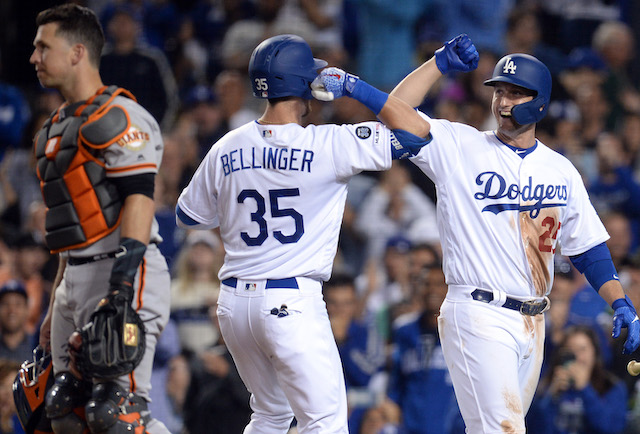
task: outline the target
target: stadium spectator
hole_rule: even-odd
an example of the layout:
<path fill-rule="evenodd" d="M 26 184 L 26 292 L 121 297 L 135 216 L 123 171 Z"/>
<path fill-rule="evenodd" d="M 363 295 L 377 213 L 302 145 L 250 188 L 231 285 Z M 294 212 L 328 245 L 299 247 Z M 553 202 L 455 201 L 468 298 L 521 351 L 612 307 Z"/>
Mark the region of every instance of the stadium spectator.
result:
<path fill-rule="evenodd" d="M 12 385 L 21 363 L 11 360 L 5 359 L 0 359 L 0 434 L 25 434 L 18 418 L 12 391 Z"/>
<path fill-rule="evenodd" d="M 155 118 L 164 131 L 172 125 L 177 108 L 178 100 L 177 86 L 170 66 L 164 52 L 156 48 L 139 43 L 140 22 L 136 20 L 134 13 L 128 8 L 123 7 L 116 10 L 105 28 L 112 41 L 110 44 L 105 45 L 100 65 L 100 73 L 104 82 L 109 85 L 114 84 L 124 88 L 133 93 L 139 103 L 147 109 Z"/>
<path fill-rule="evenodd" d="M 438 265 L 429 269 L 415 288 L 417 300 L 421 307 L 419 311 L 400 317 L 395 321 L 392 340 L 394 349 L 390 371 L 389 397 L 401 407 L 403 418 L 402 424 L 408 434 L 441 434 L 450 433 L 457 427 L 464 427 L 457 405 L 451 381 L 441 348 L 437 330 L 437 318 L 440 307 L 445 298 L 447 291 L 443 273 Z"/>
<path fill-rule="evenodd" d="M 28 332 L 27 324 L 28 314 L 27 293 L 23 284 L 17 280 L 9 280 L 0 287 L 0 359 L 6 359 L 21 363 L 32 358 L 33 350 L 36 345 L 32 334 Z"/>
<path fill-rule="evenodd" d="M 190 354 L 197 354 L 211 347 L 218 339 L 218 330 L 211 322 L 209 311 L 211 307 L 215 305 L 220 286 L 217 274 L 223 262 L 222 246 L 218 238 L 213 232 L 205 231 L 196 231 L 188 235 L 176 261 L 174 277 L 171 286 L 171 319 L 176 323 L 182 348 Z"/>
<path fill-rule="evenodd" d="M 20 88 L 2 80 L 2 60 L 0 57 L 0 163 L 3 159 L 6 151 L 17 149 L 21 143 L 23 132 L 27 126 L 31 116 L 31 109 L 23 91 Z"/>
<path fill-rule="evenodd" d="M 249 421 L 251 413 L 249 402 L 250 395 L 240 377 L 230 354 L 219 331 L 215 307 L 210 310 L 211 320 L 219 338 L 214 344 L 194 357 L 190 364 L 190 382 L 185 396 L 184 415 L 185 425 L 189 433 L 195 433 L 215 432 L 221 434 L 233 434 L 240 433 Z"/>
<path fill-rule="evenodd" d="M 48 306 L 52 282 L 51 280 L 47 280 L 43 274 L 46 266 L 49 265 L 52 258 L 45 245 L 36 241 L 30 233 L 21 233 L 18 238 L 12 246 L 14 257 L 13 277 L 19 279 L 24 285 L 28 298 L 28 305 L 27 330 L 31 333 L 35 333 Z M 52 272 L 48 277 L 53 278 Z"/>
<path fill-rule="evenodd" d="M 168 382 L 176 379 L 170 378 L 172 371 L 172 365 L 176 359 L 181 358 L 181 345 L 176 325 L 173 320 L 169 320 L 157 342 L 151 377 L 151 387 L 149 409 L 155 417 L 163 423 L 171 433 L 181 433 L 183 428 L 182 411 L 183 402 L 174 402 L 175 395 L 169 392 Z"/>
<path fill-rule="evenodd" d="M 235 129 L 249 122 L 254 121 L 260 117 L 260 113 L 250 108 L 247 103 L 247 98 L 248 90 L 246 84 L 248 81 L 246 76 L 237 71 L 231 70 L 223 70 L 217 77 L 214 84 L 215 94 L 217 95 L 224 125 L 226 130 L 230 130 Z"/>
<path fill-rule="evenodd" d="M 516 4 L 516 0 L 502 0 L 477 2 L 473 0 L 448 0 L 439 3 L 440 12 L 439 17 L 445 27 L 442 41 L 448 40 L 462 33 L 468 34 L 479 51 L 487 50 L 500 55 L 505 54 L 505 46 L 508 15 Z"/>
<path fill-rule="evenodd" d="M 383 339 L 387 342 L 390 337 L 391 323 L 396 316 L 414 308 L 412 299 L 413 291 L 410 272 L 410 257 L 411 241 L 401 236 L 395 236 L 388 239 L 386 244 L 381 262 L 370 260 L 361 274 L 357 276 L 355 282 L 360 302 L 360 310 L 359 317 L 368 322 L 373 323 Z"/>
<path fill-rule="evenodd" d="M 599 25 L 593 34 L 592 47 L 603 59 L 608 69 L 608 74 L 603 86 L 604 93 L 611 107 L 607 122 L 607 126 L 610 130 L 618 126 L 625 111 L 636 113 L 640 112 L 640 93 L 638 87 L 638 79 L 634 80 L 630 75 L 630 70 L 632 62 L 637 53 L 635 37 L 630 27 L 621 21 L 606 21 Z"/>
<path fill-rule="evenodd" d="M 429 2 L 419 2 L 411 0 L 359 0 L 354 2 L 356 13 L 357 36 L 359 46 L 355 57 L 358 73 L 373 86 L 385 91 L 389 91 L 407 74 L 412 71 L 415 66 L 416 40 L 414 34 L 414 29 Z"/>
<path fill-rule="evenodd" d="M 224 123 L 221 109 L 216 96 L 210 86 L 203 84 L 190 89 L 184 101 L 183 110 L 177 121 L 181 128 L 187 128 L 191 130 L 190 133 L 195 135 L 195 138 L 198 144 L 198 149 L 196 167 L 212 145 L 228 131 Z"/>
<path fill-rule="evenodd" d="M 547 44 L 542 40 L 541 29 L 538 16 L 533 9 L 522 7 L 514 7 L 508 15 L 506 23 L 506 32 L 504 40 L 506 41 L 505 53 L 525 53 L 535 56 L 547 66 L 554 77 L 565 68 L 566 56 L 562 51 L 555 47 Z"/>
<path fill-rule="evenodd" d="M 549 433 L 569 433 L 584 432 L 621 433 L 626 423 L 626 403 L 628 395 L 625 384 L 604 367 L 600 351 L 598 338 L 590 327 L 575 326 L 568 329 L 556 352 L 551 355 L 552 361 L 547 373 L 542 379 L 527 418 L 528 431 L 542 434 Z"/>
<path fill-rule="evenodd" d="M 368 242 L 366 253 L 367 258 L 376 261 L 382 258 L 387 240 L 395 236 L 404 236 L 412 241 L 431 242 L 438 240 L 436 224 L 435 204 L 421 189 L 411 181 L 409 171 L 406 166 L 398 162 L 394 162 L 391 169 L 382 173 L 378 184 L 371 189 L 360 206 L 357 219 L 355 223 L 357 230 L 361 232 Z"/>
<path fill-rule="evenodd" d="M 334 273 L 330 280 L 323 285 L 323 295 L 325 300 L 333 334 L 337 344 L 343 367 L 347 392 L 347 401 L 349 409 L 349 419 L 350 431 L 356 432 L 364 412 L 376 401 L 383 391 L 375 389 L 376 383 L 371 379 L 383 371 L 385 361 L 385 351 L 383 343 L 375 329 L 358 318 L 358 300 L 353 278 L 346 274 Z"/>
<path fill-rule="evenodd" d="M 222 64 L 224 69 L 235 69 L 241 71 L 247 71 L 251 54 L 254 48 L 262 41 L 272 36 L 280 34 L 295 34 L 301 37 L 313 47 L 314 43 L 314 27 L 307 22 L 286 19 L 282 12 L 286 0 L 255 0 L 255 16 L 237 21 L 230 26 L 224 36 L 221 48 L 222 52 Z"/>

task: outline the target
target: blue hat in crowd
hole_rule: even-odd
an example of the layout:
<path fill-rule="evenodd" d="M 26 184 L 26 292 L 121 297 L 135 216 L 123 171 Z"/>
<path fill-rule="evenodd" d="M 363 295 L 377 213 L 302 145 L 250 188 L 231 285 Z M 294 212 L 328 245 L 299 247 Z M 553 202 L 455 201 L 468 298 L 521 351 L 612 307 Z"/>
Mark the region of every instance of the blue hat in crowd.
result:
<path fill-rule="evenodd" d="M 571 51 L 568 57 L 568 68 L 572 70 L 583 68 L 588 68 L 597 71 L 603 71 L 607 68 L 605 63 L 599 55 L 592 49 L 588 47 L 577 47 Z"/>
<path fill-rule="evenodd" d="M 411 250 L 412 244 L 410 240 L 405 237 L 401 235 L 396 235 L 391 237 L 387 240 L 386 247 L 387 250 L 392 248 L 402 253 L 407 253 Z"/>
<path fill-rule="evenodd" d="M 0 288 L 0 299 L 6 294 L 11 293 L 15 293 L 21 295 L 27 300 L 28 296 L 24 285 L 20 281 L 15 279 L 12 279 L 5 282 Z"/>
<path fill-rule="evenodd" d="M 201 103 L 213 103 L 217 101 L 216 97 L 214 93 L 209 86 L 205 85 L 198 85 L 190 89 L 185 98 L 184 103 L 186 107 L 191 108 Z"/>

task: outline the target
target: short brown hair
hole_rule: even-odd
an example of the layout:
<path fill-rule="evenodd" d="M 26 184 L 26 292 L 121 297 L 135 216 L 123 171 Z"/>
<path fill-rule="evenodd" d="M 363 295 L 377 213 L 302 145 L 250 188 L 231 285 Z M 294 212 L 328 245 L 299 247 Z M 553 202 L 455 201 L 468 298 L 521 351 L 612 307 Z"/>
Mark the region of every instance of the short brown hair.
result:
<path fill-rule="evenodd" d="M 58 23 L 58 28 L 57 33 L 63 36 L 70 42 L 83 44 L 88 50 L 90 62 L 98 68 L 105 39 L 102 27 L 96 15 L 91 9 L 70 3 L 57 6 L 41 11 L 36 18 L 36 24 L 38 27 L 49 23 Z"/>

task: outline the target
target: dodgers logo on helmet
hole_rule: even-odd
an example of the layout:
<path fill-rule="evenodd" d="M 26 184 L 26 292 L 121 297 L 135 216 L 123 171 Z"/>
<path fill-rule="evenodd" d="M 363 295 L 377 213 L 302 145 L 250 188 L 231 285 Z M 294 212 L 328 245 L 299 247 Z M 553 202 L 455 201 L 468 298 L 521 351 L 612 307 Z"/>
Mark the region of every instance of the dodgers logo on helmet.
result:
<path fill-rule="evenodd" d="M 287 34 L 270 37 L 258 45 L 252 53 L 249 65 L 249 72 L 254 97 L 265 99 L 293 96 L 312 99 L 310 84 L 316 78 L 319 69 L 327 66 L 327 62 L 323 60 L 314 58 L 310 47 L 305 40 L 296 35 Z"/>
<path fill-rule="evenodd" d="M 514 106 L 512 110 L 512 115 L 515 121 L 522 125 L 534 123 L 538 122 L 543 119 L 547 112 L 550 100 L 552 80 L 551 75 L 547 67 L 535 57 L 525 54 L 517 53 L 504 56 L 495 66 L 492 78 L 484 82 L 485 85 L 493 86 L 500 82 L 513 84 L 536 92 L 536 95 L 533 100 L 525 103 Z"/>

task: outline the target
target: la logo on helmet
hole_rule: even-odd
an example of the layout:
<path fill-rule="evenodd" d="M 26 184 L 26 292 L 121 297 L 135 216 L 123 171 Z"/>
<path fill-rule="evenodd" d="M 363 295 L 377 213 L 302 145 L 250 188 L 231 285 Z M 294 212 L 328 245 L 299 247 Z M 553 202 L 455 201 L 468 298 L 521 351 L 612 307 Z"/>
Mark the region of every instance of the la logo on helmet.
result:
<path fill-rule="evenodd" d="M 517 68 L 514 61 L 509 57 L 508 57 L 503 68 L 503 73 L 515 74 Z"/>

